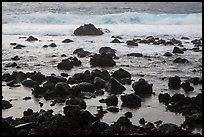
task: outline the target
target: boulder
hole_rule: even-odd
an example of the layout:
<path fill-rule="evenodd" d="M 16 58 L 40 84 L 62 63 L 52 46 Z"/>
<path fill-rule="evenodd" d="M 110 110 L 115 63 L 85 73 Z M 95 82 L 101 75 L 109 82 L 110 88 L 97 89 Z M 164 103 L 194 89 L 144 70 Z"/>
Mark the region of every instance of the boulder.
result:
<path fill-rule="evenodd" d="M 91 52 L 87 51 L 81 51 L 77 53 L 77 56 L 82 58 L 85 57 L 86 57 L 92 54 Z"/>
<path fill-rule="evenodd" d="M 141 78 L 136 82 L 135 81 L 132 85 L 133 90 L 134 88 L 135 94 L 152 94 L 152 85 L 150 84 L 148 84 L 148 82 Z"/>
<path fill-rule="evenodd" d="M 115 71 L 112 75 L 112 77 L 113 77 L 120 81 L 121 80 L 124 78 L 128 78 L 131 79 L 131 74 L 127 71 L 121 68 L 119 68 L 119 69 Z"/>
<path fill-rule="evenodd" d="M 189 61 L 187 59 L 183 58 L 179 58 L 181 57 L 177 58 L 172 62 L 177 63 L 189 63 Z"/>
<path fill-rule="evenodd" d="M 182 42 L 181 41 L 174 38 L 173 38 L 169 41 L 175 44 L 182 44 Z"/>
<path fill-rule="evenodd" d="M 22 85 L 26 87 L 30 87 L 30 88 L 35 86 L 39 84 L 35 81 L 30 79 L 26 79 L 22 81 Z"/>
<path fill-rule="evenodd" d="M 58 95 L 67 95 L 71 94 L 70 87 L 66 82 L 58 82 L 55 86 L 55 94 Z"/>
<path fill-rule="evenodd" d="M 123 115 L 128 118 L 132 118 L 133 115 L 132 112 L 127 112 Z"/>
<path fill-rule="evenodd" d="M 26 46 L 19 44 L 17 45 L 15 45 L 17 46 L 12 48 L 14 49 L 21 49 L 25 47 L 26 47 Z"/>
<path fill-rule="evenodd" d="M 112 56 L 115 56 L 116 50 L 109 47 L 102 47 L 99 49 L 99 53 L 102 54 L 102 52 L 106 52 L 104 53 L 108 54 Z"/>
<path fill-rule="evenodd" d="M 172 56 L 172 53 L 168 52 L 164 53 L 164 57 L 165 56 L 169 57 Z"/>
<path fill-rule="evenodd" d="M 23 112 L 23 116 L 26 117 L 24 116 L 29 116 L 33 114 L 33 110 L 29 108 L 27 110 Z"/>
<path fill-rule="evenodd" d="M 174 47 L 173 52 L 174 53 L 182 53 L 183 54 L 184 53 L 183 50 L 182 50 L 178 47 Z"/>
<path fill-rule="evenodd" d="M 101 30 L 97 28 L 92 24 L 84 24 L 84 26 L 81 26 L 75 30 L 74 31 L 74 35 L 78 36 L 93 35 L 100 35 L 104 34 Z"/>
<path fill-rule="evenodd" d="M 48 46 L 52 47 L 56 47 L 57 45 L 54 43 L 52 43 Z"/>
<path fill-rule="evenodd" d="M 139 57 L 143 57 L 143 54 L 141 53 L 128 53 L 127 56 Z"/>
<path fill-rule="evenodd" d="M 76 86 L 76 90 L 83 92 L 89 92 L 94 93 L 95 90 L 93 84 L 86 82 L 82 82 L 80 83 Z"/>
<path fill-rule="evenodd" d="M 6 100 L 2 100 L 2 109 L 8 109 L 12 107 L 12 104 L 8 101 Z"/>
<path fill-rule="evenodd" d="M 134 40 L 129 40 L 125 42 L 127 43 L 125 44 L 133 46 L 138 46 L 138 42 L 137 44 Z"/>
<path fill-rule="evenodd" d="M 167 135 L 175 135 L 176 132 L 180 130 L 180 129 L 177 125 L 170 123 L 167 123 L 160 125 L 158 129 L 159 131 L 160 132 L 162 133 L 160 134 Z"/>
<path fill-rule="evenodd" d="M 181 86 L 184 90 L 185 91 L 190 92 L 188 91 L 193 91 L 194 89 L 191 85 L 190 87 L 190 83 L 186 81 L 187 82 L 182 83 Z"/>
<path fill-rule="evenodd" d="M 71 57 L 67 59 L 63 59 L 57 66 L 58 69 L 67 70 L 69 70 L 73 68 L 73 66 L 80 66 L 81 65 L 81 61 L 79 60 L 75 57 Z"/>
<path fill-rule="evenodd" d="M 32 36 L 30 36 L 25 40 L 27 41 L 31 41 L 29 42 L 34 41 L 38 41 L 38 39 Z"/>
<path fill-rule="evenodd" d="M 74 42 L 74 41 L 70 39 L 66 39 L 61 42 L 63 43 L 67 43 Z"/>
<path fill-rule="evenodd" d="M 90 60 L 90 64 L 93 68 L 95 66 L 104 67 L 111 67 L 117 64 L 116 63 L 114 60 L 113 60 L 111 55 L 107 54 L 104 52 L 100 53 L 102 54 L 97 54 L 93 55 L 93 56 Z"/>
<path fill-rule="evenodd" d="M 99 102 L 104 103 L 106 103 L 107 106 L 117 106 L 118 102 L 118 99 L 116 95 L 112 95 L 110 96 L 105 99 L 99 100 Z"/>
<path fill-rule="evenodd" d="M 101 89 L 106 87 L 105 86 L 106 81 L 99 77 L 95 77 L 94 80 L 93 85 L 94 83 L 94 87 L 97 89 Z"/>
<path fill-rule="evenodd" d="M 174 43 L 170 41 L 168 41 L 163 45 L 167 46 L 170 45 L 174 45 Z"/>
<path fill-rule="evenodd" d="M 65 101 L 67 102 L 64 104 L 69 105 L 77 105 L 81 107 L 82 109 L 86 109 L 86 103 L 83 99 L 77 98 L 71 98 Z"/>
<path fill-rule="evenodd" d="M 91 78 L 94 79 L 95 77 L 99 77 L 107 82 L 109 81 L 111 76 L 110 75 L 108 71 L 106 70 L 101 70 L 96 69 L 92 70 L 91 74 Z"/>
<path fill-rule="evenodd" d="M 82 51 L 84 51 L 84 49 L 82 48 L 77 48 L 79 49 L 75 49 L 73 52 L 73 54 L 76 54 Z"/>
<path fill-rule="evenodd" d="M 119 82 L 119 81 L 112 77 L 111 77 L 108 83 L 107 83 L 105 88 L 107 92 L 108 92 L 112 94 L 120 94 L 125 90 L 127 89 Z"/>
<path fill-rule="evenodd" d="M 121 43 L 121 41 L 116 38 L 115 39 L 110 42 L 112 43 Z"/>
<path fill-rule="evenodd" d="M 122 105 L 122 107 L 126 107 L 133 108 L 141 107 L 141 98 L 137 95 L 133 93 L 131 94 L 121 95 Z"/>
<path fill-rule="evenodd" d="M 173 76 L 175 77 L 170 77 L 169 80 L 168 85 L 169 89 L 172 89 L 179 90 L 180 88 L 181 81 L 179 76 Z"/>
<path fill-rule="evenodd" d="M 160 93 L 158 97 L 159 98 L 159 102 L 161 102 L 165 104 L 168 104 L 170 99 L 171 98 L 169 94 L 167 93 L 162 94 Z"/>

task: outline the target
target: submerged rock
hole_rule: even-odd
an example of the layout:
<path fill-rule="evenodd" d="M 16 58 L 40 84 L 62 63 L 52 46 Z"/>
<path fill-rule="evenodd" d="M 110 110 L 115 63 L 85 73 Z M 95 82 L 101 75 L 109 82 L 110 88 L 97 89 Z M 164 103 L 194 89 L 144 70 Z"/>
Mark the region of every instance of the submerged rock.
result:
<path fill-rule="evenodd" d="M 104 34 L 101 30 L 97 28 L 92 24 L 84 24 L 84 26 L 81 26 L 75 30 L 74 31 L 74 35 L 78 36 L 93 35 L 100 35 Z"/>

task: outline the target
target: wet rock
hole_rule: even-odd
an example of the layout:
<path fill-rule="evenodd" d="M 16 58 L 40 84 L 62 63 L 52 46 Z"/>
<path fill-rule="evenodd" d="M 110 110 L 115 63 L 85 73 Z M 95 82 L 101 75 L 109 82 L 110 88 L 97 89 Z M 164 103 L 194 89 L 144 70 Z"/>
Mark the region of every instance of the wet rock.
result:
<path fill-rule="evenodd" d="M 77 98 L 71 98 L 65 101 L 67 102 L 64 104 L 69 105 L 77 105 L 81 107 L 82 109 L 86 109 L 86 103 L 83 99 Z"/>
<path fill-rule="evenodd" d="M 168 85 L 169 89 L 172 89 L 179 90 L 180 88 L 181 81 L 179 76 L 173 76 L 175 77 L 170 77 L 169 80 Z"/>
<path fill-rule="evenodd" d="M 93 84 L 86 82 L 82 82 L 78 84 L 76 88 L 77 88 L 78 91 L 89 92 L 94 93 L 94 89 L 95 91 Z"/>
<path fill-rule="evenodd" d="M 82 58 L 85 57 L 86 57 L 92 54 L 91 52 L 87 51 L 81 51 L 77 53 L 77 56 Z"/>
<path fill-rule="evenodd" d="M 43 45 L 43 48 L 47 48 L 49 46 L 47 45 Z"/>
<path fill-rule="evenodd" d="M 15 127 L 12 125 L 7 121 L 3 118 L 2 119 L 1 131 L 1 135 L 16 135 Z"/>
<path fill-rule="evenodd" d="M 163 45 L 167 46 L 170 45 L 174 45 L 174 43 L 170 41 L 168 41 Z"/>
<path fill-rule="evenodd" d="M 125 42 L 127 43 L 125 44 L 133 46 L 138 46 L 138 42 L 137 44 L 134 40 L 129 40 Z"/>
<path fill-rule="evenodd" d="M 10 45 L 14 46 L 18 44 L 16 43 L 10 43 Z"/>
<path fill-rule="evenodd" d="M 76 54 L 82 51 L 84 51 L 84 49 L 82 48 L 77 48 L 79 49 L 75 49 L 73 52 L 73 54 Z"/>
<path fill-rule="evenodd" d="M 67 57 L 67 55 L 66 54 L 62 54 L 61 57 Z"/>
<path fill-rule="evenodd" d="M 185 82 L 181 84 L 181 87 L 185 90 L 183 91 L 190 92 L 188 91 L 193 91 L 194 89 L 192 86 L 191 87 L 189 82 Z"/>
<path fill-rule="evenodd" d="M 120 80 L 124 78 L 128 78 L 131 79 L 131 74 L 127 71 L 121 68 L 119 68 L 119 69 L 115 71 L 112 75 L 112 77 L 113 77 L 120 81 Z"/>
<path fill-rule="evenodd" d="M 67 70 L 69 70 L 73 68 L 73 66 L 80 66 L 81 65 L 81 61 L 79 60 L 75 57 L 71 57 L 67 59 L 63 59 L 57 66 L 58 69 Z"/>
<path fill-rule="evenodd" d="M 100 89 L 97 90 L 97 88 L 95 92 L 94 91 L 95 95 L 100 96 L 104 95 L 104 90 Z"/>
<path fill-rule="evenodd" d="M 127 112 L 123 115 L 128 118 L 132 118 L 133 115 L 132 112 Z"/>
<path fill-rule="evenodd" d="M 197 127 L 202 127 L 202 113 L 196 113 L 198 114 L 188 115 L 185 117 L 185 121 L 183 123 L 184 127 L 190 128 L 193 129 Z"/>
<path fill-rule="evenodd" d="M 189 40 L 189 38 L 187 37 L 183 37 L 185 36 L 181 37 L 181 39 L 185 40 Z"/>
<path fill-rule="evenodd" d="M 6 67 L 16 67 L 17 65 L 17 63 L 15 62 L 11 63 L 9 63 L 4 66 Z"/>
<path fill-rule="evenodd" d="M 119 108 L 112 106 L 109 107 L 105 110 L 112 112 L 119 112 Z"/>
<path fill-rule="evenodd" d="M 122 39 L 124 39 L 120 36 L 113 36 L 110 38 Z"/>
<path fill-rule="evenodd" d="M 12 56 L 11 60 L 20 60 L 19 56 L 17 55 L 13 57 Z"/>
<path fill-rule="evenodd" d="M 38 41 L 38 39 L 32 36 L 30 36 L 25 40 L 27 41 L 31 41 L 29 42 L 34 41 Z"/>
<path fill-rule="evenodd" d="M 105 85 L 106 81 L 99 77 L 95 77 L 94 79 L 94 83 L 93 83 L 95 88 L 98 89 L 106 88 L 105 87 Z"/>
<path fill-rule="evenodd" d="M 195 39 L 190 42 L 193 43 L 195 45 L 201 45 L 202 44 L 200 39 Z"/>
<path fill-rule="evenodd" d="M 30 87 L 30 88 L 35 86 L 39 84 L 35 81 L 30 79 L 27 79 L 22 81 L 22 85 L 26 87 Z"/>
<path fill-rule="evenodd" d="M 123 78 L 120 80 L 121 84 L 123 84 L 126 85 L 124 84 L 131 85 L 132 80 L 129 78 Z"/>
<path fill-rule="evenodd" d="M 113 57 L 113 56 L 117 56 L 115 55 L 116 51 L 116 50 L 109 47 L 102 47 L 99 49 L 99 53 L 102 54 L 103 52 Z"/>
<path fill-rule="evenodd" d="M 71 94 L 70 87 L 66 82 L 58 82 L 55 86 L 55 93 L 58 95 L 67 95 Z"/>
<path fill-rule="evenodd" d="M 169 41 L 175 44 L 182 44 L 182 42 L 181 41 L 174 38 L 173 38 Z"/>
<path fill-rule="evenodd" d="M 12 107 L 12 104 L 8 101 L 6 100 L 2 100 L 2 109 L 8 109 Z"/>
<path fill-rule="evenodd" d="M 118 99 L 116 95 L 112 95 L 110 96 L 103 100 L 105 101 L 101 102 L 102 103 L 106 103 L 107 106 L 117 106 L 118 102 Z"/>
<path fill-rule="evenodd" d="M 104 34 L 101 30 L 97 28 L 92 24 L 84 24 L 84 26 L 81 26 L 75 30 L 74 31 L 74 35 L 78 36 L 91 35 L 100 35 Z"/>
<path fill-rule="evenodd" d="M 14 47 L 12 48 L 15 49 L 21 49 L 25 47 L 26 47 L 26 46 L 19 44 Z"/>
<path fill-rule="evenodd" d="M 91 78 L 94 79 L 95 77 L 99 77 L 107 82 L 109 81 L 111 76 L 110 75 L 108 71 L 106 70 L 101 70 L 96 69 L 92 70 L 91 74 Z"/>
<path fill-rule="evenodd" d="M 7 81 L 6 85 L 12 87 L 20 87 L 22 85 L 19 85 L 17 80 L 12 80 L 8 82 Z"/>
<path fill-rule="evenodd" d="M 161 39 L 160 38 L 157 42 L 158 45 L 163 44 L 167 43 L 166 42 L 165 40 Z"/>
<path fill-rule="evenodd" d="M 65 82 L 66 80 L 66 78 L 60 76 L 56 76 L 52 75 L 51 76 L 47 76 L 48 83 L 49 82 L 56 84 L 59 82 Z"/>
<path fill-rule="evenodd" d="M 66 77 L 68 77 L 68 74 L 66 73 L 61 73 L 61 76 Z"/>
<path fill-rule="evenodd" d="M 94 135 L 101 135 L 107 128 L 108 130 L 109 125 L 103 122 L 97 121 L 95 122 L 94 122 L 90 125 L 90 129 L 91 133 L 89 134 Z"/>
<path fill-rule="evenodd" d="M 116 63 L 112 58 L 111 55 L 107 54 L 104 52 L 100 53 L 102 54 L 97 54 L 93 55 L 93 56 L 90 60 L 90 65 L 93 67 L 97 66 L 102 67 L 111 67 L 117 64 Z"/>
<path fill-rule="evenodd" d="M 164 53 L 164 57 L 165 56 L 169 57 L 172 56 L 172 53 L 168 52 Z"/>
<path fill-rule="evenodd" d="M 52 43 L 49 45 L 47 45 L 51 47 L 55 47 L 58 46 L 54 43 Z"/>
<path fill-rule="evenodd" d="M 202 79 L 198 77 L 194 77 L 187 80 L 187 81 L 194 84 L 195 85 L 202 84 Z"/>
<path fill-rule="evenodd" d="M 110 42 L 113 43 L 121 43 L 121 41 L 119 41 L 116 37 L 115 39 Z"/>
<path fill-rule="evenodd" d="M 33 110 L 29 108 L 27 110 L 23 112 L 23 116 L 26 117 L 24 116 L 29 116 L 33 114 Z"/>
<path fill-rule="evenodd" d="M 174 53 L 182 53 L 183 54 L 184 53 L 183 50 L 182 50 L 178 47 L 174 47 L 173 52 Z"/>
<path fill-rule="evenodd" d="M 170 123 L 164 123 L 166 124 L 161 124 L 163 125 L 159 126 L 158 130 L 161 132 L 163 133 L 161 134 L 168 135 L 176 135 L 174 134 L 180 130 L 180 129 L 177 125 Z"/>
<path fill-rule="evenodd" d="M 128 53 L 127 56 L 139 57 L 143 57 L 143 54 L 141 53 Z"/>
<path fill-rule="evenodd" d="M 74 41 L 70 39 L 66 39 L 61 42 L 63 43 L 67 43 L 74 42 Z"/>
<path fill-rule="evenodd" d="M 177 58 L 172 62 L 177 63 L 189 63 L 189 61 L 187 59 L 183 58 L 179 58 L 181 57 Z"/>
<path fill-rule="evenodd" d="M 174 103 L 181 101 L 185 101 L 185 96 L 182 94 L 177 93 L 173 95 L 169 101 L 169 102 Z"/>
<path fill-rule="evenodd" d="M 106 90 L 107 91 L 112 94 L 120 94 L 125 90 L 127 89 L 119 82 L 119 81 L 112 77 L 112 79 L 111 77 L 108 83 L 107 83 L 105 88 Z"/>
<path fill-rule="evenodd" d="M 135 81 L 132 85 L 133 90 L 134 88 L 135 94 L 152 94 L 152 89 L 153 91 L 152 86 L 151 84 L 147 84 L 149 83 L 142 78 L 140 78 L 136 83 Z"/>
<path fill-rule="evenodd" d="M 144 118 L 140 118 L 139 123 L 143 125 L 147 122 Z"/>
<path fill-rule="evenodd" d="M 135 94 L 134 93 L 132 94 L 121 95 L 122 105 L 122 107 L 126 107 L 133 108 L 141 107 L 141 98 Z"/>
<path fill-rule="evenodd" d="M 165 104 L 168 104 L 170 99 L 171 99 L 170 95 L 167 93 L 162 94 L 160 93 L 158 97 L 159 98 L 159 102 L 161 102 Z"/>
<path fill-rule="evenodd" d="M 32 98 L 28 96 L 27 96 L 22 99 L 24 100 L 30 100 Z"/>
<path fill-rule="evenodd" d="M 4 73 L 2 76 L 2 81 L 8 82 L 9 81 L 15 80 L 16 79 L 15 76 L 12 75 L 8 73 Z"/>

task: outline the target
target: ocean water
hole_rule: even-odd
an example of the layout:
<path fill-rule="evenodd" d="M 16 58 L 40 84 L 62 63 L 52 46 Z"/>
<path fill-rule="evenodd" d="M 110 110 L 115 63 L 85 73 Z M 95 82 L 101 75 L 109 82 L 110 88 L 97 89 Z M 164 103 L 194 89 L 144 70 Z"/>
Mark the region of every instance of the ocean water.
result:
<path fill-rule="evenodd" d="M 158 95 L 162 92 L 167 92 L 171 95 L 178 93 L 182 93 L 188 96 L 195 96 L 202 91 L 202 85 L 194 86 L 195 90 L 191 93 L 187 94 L 181 89 L 177 91 L 168 89 L 168 79 L 161 80 L 162 77 L 170 77 L 176 75 L 180 76 L 183 81 L 190 77 L 202 77 L 202 52 L 185 51 L 184 54 L 178 54 L 169 58 L 162 56 L 167 51 L 172 52 L 174 46 L 154 45 L 141 44 L 137 47 L 132 47 L 125 44 L 126 41 L 134 38 L 143 38 L 150 36 L 158 37 L 167 40 L 173 38 L 180 39 L 186 49 L 195 47 L 190 41 L 194 39 L 202 37 L 202 2 L 107 2 L 90 2 L 86 3 L 80 2 L 52 2 L 48 3 L 38 2 L 14 2 L 10 3 L 2 2 L 2 74 L 7 72 L 11 73 L 14 71 L 22 71 L 26 72 L 39 71 L 43 74 L 48 75 L 54 73 L 58 75 L 63 72 L 67 72 L 70 76 L 76 73 L 96 69 L 106 69 L 112 74 L 115 70 L 122 68 L 130 72 L 133 80 L 137 81 L 140 77 L 140 74 L 144 74 L 144 79 L 153 84 L 153 89 L 155 95 L 147 98 L 143 98 L 142 107 L 138 109 L 134 109 L 122 108 L 119 113 L 107 113 L 102 120 L 110 124 L 115 121 L 126 112 L 129 111 L 133 113 L 133 118 L 130 119 L 133 123 L 138 125 L 138 120 L 143 117 L 148 121 L 154 122 L 161 119 L 165 123 L 173 123 L 180 125 L 185 119 L 182 115 L 171 112 L 165 110 L 165 106 L 158 102 Z M 13 108 L 2 110 L 2 117 L 12 116 L 15 117 L 21 117 L 27 108 L 31 108 L 35 111 L 42 109 L 53 109 L 55 113 L 62 113 L 64 104 L 58 104 L 54 106 L 50 107 L 50 101 L 46 101 L 42 98 L 37 100 L 32 96 L 30 88 L 21 87 L 13 88 L 2 86 L 4 99 L 12 99 Z M 68 57 L 73 56 L 73 51 L 78 48 L 82 48 L 98 54 L 99 47 L 108 46 L 117 50 L 116 54 L 120 58 L 116 62 L 116 66 L 108 68 L 98 68 L 100 67 L 91 68 L 89 62 L 90 58 L 79 58 L 82 62 L 82 66 L 74 68 L 68 71 L 58 70 L 56 66 L 64 58 L 60 56 L 65 53 Z M 74 36 L 73 33 L 76 28 L 86 23 L 93 23 L 98 29 L 110 30 L 101 36 Z M 105 104 L 99 102 L 98 99 L 105 98 L 109 95 L 105 95 L 90 99 L 86 99 L 87 109 L 93 114 L 97 112 L 96 106 L 103 106 L 106 108 Z M 12 68 L 5 68 L 6 64 L 12 62 L 11 58 L 16 55 L 23 57 L 15 63 L 22 67 L 20 69 Z M 190 64 L 174 64 L 173 60 L 178 57 L 189 59 Z M 127 57 L 126 53 L 139 52 L 146 56 L 145 58 Z M 31 35 L 38 38 L 41 41 L 33 42 L 28 42 L 24 39 L 18 37 L 27 37 Z M 12 42 L 28 46 L 19 50 L 14 49 L 10 44 Z M 122 36 L 122 43 L 109 43 L 114 39 L 110 36 Z M 43 45 L 52 43 L 56 43 L 57 47 L 53 48 L 42 48 Z M 66 44 L 61 41 L 67 38 L 72 39 L 74 42 Z M 133 93 L 131 86 L 125 85 L 127 89 L 124 93 Z M 26 96 L 31 96 L 33 99 L 26 101 L 21 99 Z M 187 37 L 191 40 L 181 40 L 182 35 Z M 39 106 L 38 101 L 45 103 L 41 109 Z M 119 109 L 121 105 L 120 95 L 118 95 L 119 99 Z M 56 58 L 51 56 L 56 54 Z M 1 85 L 6 85 L 3 81 Z M 193 72 L 194 69 L 198 71 Z"/>

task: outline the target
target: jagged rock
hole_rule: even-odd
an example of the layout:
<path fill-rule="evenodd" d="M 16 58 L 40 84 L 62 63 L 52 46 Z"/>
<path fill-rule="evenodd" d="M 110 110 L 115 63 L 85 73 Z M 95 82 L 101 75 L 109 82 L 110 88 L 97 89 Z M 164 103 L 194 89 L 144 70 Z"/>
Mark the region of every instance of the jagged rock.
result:
<path fill-rule="evenodd" d="M 34 41 L 38 41 L 38 39 L 32 36 L 30 36 L 25 40 L 27 41 L 31 41 L 29 42 Z"/>
<path fill-rule="evenodd" d="M 194 89 L 191 85 L 190 87 L 190 83 L 186 81 L 187 82 L 182 83 L 181 86 L 184 90 L 185 91 L 189 92 L 187 91 L 193 91 Z"/>
<path fill-rule="evenodd" d="M 119 82 L 119 81 L 112 77 L 107 84 L 105 88 L 106 90 L 107 91 L 112 94 L 120 94 L 125 90 L 127 89 Z"/>
<path fill-rule="evenodd" d="M 141 107 L 141 98 L 135 94 L 134 93 L 132 94 L 121 95 L 122 105 L 122 107 L 126 107 L 133 108 Z"/>
<path fill-rule="evenodd" d="M 179 76 L 173 76 L 175 77 L 170 77 L 169 80 L 168 85 L 169 89 L 173 89 L 178 90 L 180 89 L 180 85 L 181 81 Z"/>
<path fill-rule="evenodd" d="M 115 71 L 112 75 L 112 77 L 113 77 L 120 81 L 121 80 L 124 78 L 128 78 L 131 79 L 131 74 L 127 71 L 121 68 L 119 68 L 119 69 Z"/>
<path fill-rule="evenodd" d="M 173 52 L 174 53 L 184 53 L 183 50 L 182 50 L 178 47 L 174 47 Z"/>
<path fill-rule="evenodd" d="M 74 35 L 78 36 L 91 35 L 100 35 L 104 34 L 101 30 L 97 28 L 92 24 L 84 24 L 84 26 L 81 26 L 74 31 Z"/>
<path fill-rule="evenodd" d="M 148 82 L 141 78 L 140 77 L 139 81 L 133 83 L 132 86 L 135 92 L 135 94 L 152 94 L 152 85 L 150 84 L 148 84 Z"/>
<path fill-rule="evenodd" d="M 95 66 L 104 67 L 111 67 L 117 64 L 116 63 L 114 60 L 113 60 L 111 55 L 107 54 L 104 52 L 100 53 L 102 54 L 97 54 L 93 55 L 93 56 L 90 60 L 90 64 L 93 68 Z"/>

